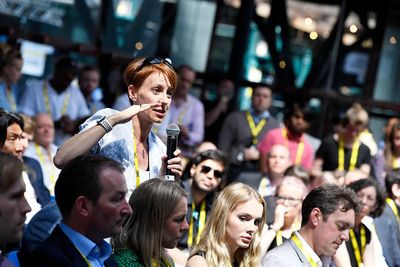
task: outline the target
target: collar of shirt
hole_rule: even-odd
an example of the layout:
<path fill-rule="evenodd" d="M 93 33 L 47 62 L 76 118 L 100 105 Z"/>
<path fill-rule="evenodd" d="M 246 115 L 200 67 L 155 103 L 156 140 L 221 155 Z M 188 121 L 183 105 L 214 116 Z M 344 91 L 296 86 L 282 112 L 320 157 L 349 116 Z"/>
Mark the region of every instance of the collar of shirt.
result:
<path fill-rule="evenodd" d="M 255 123 L 258 124 L 259 121 L 265 118 L 266 119 L 268 119 L 270 116 L 270 114 L 268 110 L 264 111 L 259 115 L 255 112 L 254 108 L 250 108 L 250 113 L 252 116 Z"/>
<path fill-rule="evenodd" d="M 302 244 L 304 248 L 306 251 L 317 264 L 320 267 L 324 266 L 320 258 L 308 244 L 302 237 L 299 233 L 300 232 L 296 231 L 294 232 Z"/>
<path fill-rule="evenodd" d="M 60 226 L 61 230 L 65 233 L 74 245 L 80 252 L 83 255 L 92 263 L 96 263 L 95 267 L 100 263 L 104 267 L 104 261 L 108 259 L 111 255 L 112 251 L 110 244 L 103 240 L 100 244 L 96 244 L 85 236 L 71 228 L 62 222 L 61 221 Z"/>

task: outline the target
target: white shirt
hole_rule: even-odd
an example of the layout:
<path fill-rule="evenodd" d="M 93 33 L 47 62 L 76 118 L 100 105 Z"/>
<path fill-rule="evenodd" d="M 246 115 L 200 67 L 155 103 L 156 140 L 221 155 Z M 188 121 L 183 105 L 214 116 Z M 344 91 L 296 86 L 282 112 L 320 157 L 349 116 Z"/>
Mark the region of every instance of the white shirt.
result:
<path fill-rule="evenodd" d="M 47 187 L 49 191 L 51 196 L 54 196 L 54 189 L 55 183 L 61 170 L 56 167 L 53 162 L 53 159 L 57 151 L 57 146 L 51 143 L 49 150 L 47 150 L 43 147 L 31 142 L 25 153 L 26 156 L 36 159 L 40 163 L 43 174 L 43 178 L 45 186 Z"/>
<path fill-rule="evenodd" d="M 87 106 L 84 97 L 81 92 L 80 89 L 72 85 L 72 84 L 59 94 L 50 84 L 47 80 L 33 81 L 26 89 L 23 95 L 19 106 L 20 108 L 20 112 L 24 113 L 30 116 L 33 116 L 39 113 L 49 113 L 54 121 L 58 121 L 63 115 L 68 115 L 73 120 L 85 117 L 90 115 L 90 111 Z M 71 136 L 64 133 L 60 130 L 56 130 L 55 137 L 55 144 L 61 144 Z"/>

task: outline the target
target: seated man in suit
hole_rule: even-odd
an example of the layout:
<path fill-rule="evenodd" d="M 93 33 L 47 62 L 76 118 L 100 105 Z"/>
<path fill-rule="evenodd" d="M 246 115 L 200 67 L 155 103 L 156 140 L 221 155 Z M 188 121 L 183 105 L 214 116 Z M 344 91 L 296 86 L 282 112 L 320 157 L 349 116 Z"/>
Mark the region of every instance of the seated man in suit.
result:
<path fill-rule="evenodd" d="M 306 266 L 317 267 L 328 267 L 331 261 L 331 258 L 336 252 L 342 242 L 349 239 L 349 229 L 354 227 L 355 215 L 360 209 L 360 205 L 354 192 L 349 189 L 340 187 L 336 185 L 330 185 L 326 184 L 311 191 L 304 200 L 302 206 L 302 225 L 300 230 L 293 233 L 291 238 L 276 248 L 267 253 L 266 257 L 262 260 L 262 266 L 299 267 Z"/>
<path fill-rule="evenodd" d="M 119 233 L 122 229 L 122 225 L 126 218 L 132 211 L 126 199 L 127 187 L 122 166 L 114 160 L 100 156 L 80 156 L 69 162 L 61 172 L 55 186 L 55 198 L 62 216 L 62 222 L 56 227 L 48 238 L 31 252 L 21 256 L 22 266 L 33 267 L 39 266 L 43 267 L 58 266 L 119 266 L 110 257 L 112 250 L 110 245 L 103 239 Z"/>
<path fill-rule="evenodd" d="M 22 178 L 23 164 L 18 158 L 7 153 L 0 152 L 0 245 L 18 242 L 22 238 L 22 234 L 26 215 L 30 210 L 30 207 L 24 195 L 25 189 L 25 184 Z M 4 258 L 4 256 L 0 254 L 0 266 L 6 266 L 10 267 L 13 266 L 8 259 Z"/>

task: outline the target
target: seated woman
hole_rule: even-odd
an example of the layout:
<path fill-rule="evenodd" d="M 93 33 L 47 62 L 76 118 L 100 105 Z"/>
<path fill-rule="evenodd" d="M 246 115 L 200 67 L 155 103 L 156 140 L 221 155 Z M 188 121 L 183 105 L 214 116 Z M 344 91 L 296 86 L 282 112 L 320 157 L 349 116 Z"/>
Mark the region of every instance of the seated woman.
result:
<path fill-rule="evenodd" d="M 373 218 L 381 215 L 385 204 L 385 198 L 377 182 L 370 178 L 355 181 L 349 184 L 348 187 L 354 190 L 358 197 L 362 205 L 360 213 L 356 215 L 354 228 L 350 229 L 349 234 L 349 240 L 342 244 L 334 257 L 334 259 L 336 266 L 349 266 L 356 267 L 360 266 L 369 267 L 378 266 L 383 267 L 387 265 L 383 256 L 382 247 L 376 233 Z"/>
<path fill-rule="evenodd" d="M 115 237 L 112 241 L 114 249 L 114 257 L 120 267 L 128 267 L 143 266 L 150 267 L 154 266 L 163 267 L 175 266 L 172 260 L 165 251 L 166 248 L 174 248 L 182 235 L 183 231 L 188 230 L 188 224 L 186 220 L 187 206 L 187 196 L 185 191 L 175 182 L 156 179 L 150 179 L 139 185 L 133 192 L 130 198 L 129 202 L 134 212 L 124 224 L 123 230 L 119 236 Z"/>
<path fill-rule="evenodd" d="M 209 217 L 207 221 L 198 243 L 193 250 L 186 265 L 187 267 L 198 266 L 236 266 L 247 267 L 260 266 L 261 254 L 260 238 L 263 227 L 265 223 L 265 203 L 261 195 L 249 186 L 240 183 L 236 183 L 228 186 L 220 193 L 214 203 Z"/>

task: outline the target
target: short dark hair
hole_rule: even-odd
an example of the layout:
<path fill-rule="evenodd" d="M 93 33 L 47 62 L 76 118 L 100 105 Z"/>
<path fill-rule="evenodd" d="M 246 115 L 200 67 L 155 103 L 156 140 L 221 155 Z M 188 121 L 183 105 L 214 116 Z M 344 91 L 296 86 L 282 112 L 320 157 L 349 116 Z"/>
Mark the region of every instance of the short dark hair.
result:
<path fill-rule="evenodd" d="M 354 191 L 348 188 L 343 187 L 336 185 L 330 184 L 326 184 L 312 190 L 306 197 L 303 202 L 302 207 L 302 227 L 308 222 L 311 211 L 315 208 L 318 208 L 321 212 L 323 216 L 323 220 L 326 221 L 329 215 L 333 213 L 337 210 L 344 212 L 350 210 L 354 210 L 357 214 L 360 210 L 360 206 L 359 201 Z"/>
<path fill-rule="evenodd" d="M 375 188 L 376 194 L 376 209 L 371 212 L 370 216 L 375 218 L 376 217 L 380 216 L 383 212 L 383 211 L 385 204 L 385 195 L 378 183 L 378 182 L 371 178 L 365 178 L 353 182 L 348 185 L 349 188 L 353 190 L 356 193 L 363 189 L 371 186 Z"/>
<path fill-rule="evenodd" d="M 17 180 L 22 179 L 22 173 L 24 169 L 23 166 L 22 162 L 16 157 L 10 154 L 2 152 L 0 152 L 0 193 L 2 193 L 8 190 Z"/>
<path fill-rule="evenodd" d="M 285 125 L 290 119 L 290 118 L 296 114 L 301 113 L 303 116 L 305 121 L 310 122 L 312 122 L 314 117 L 314 115 L 310 107 L 307 103 L 303 102 L 299 102 L 297 103 L 293 103 L 291 104 L 285 109 L 284 114 L 284 119 Z"/>
<path fill-rule="evenodd" d="M 83 73 L 91 71 L 95 71 L 99 73 L 100 73 L 100 69 L 95 65 L 86 65 L 82 67 L 79 73 L 79 78 L 81 78 L 83 74 Z"/>
<path fill-rule="evenodd" d="M 78 73 L 79 67 L 77 63 L 69 57 L 64 55 L 57 58 L 57 59 L 54 66 L 56 72 L 65 71 L 66 71 L 75 75 L 79 74 Z"/>
<path fill-rule="evenodd" d="M 207 151 L 203 151 L 196 155 L 193 159 L 193 164 L 197 165 L 206 160 L 213 160 L 221 163 L 225 166 L 223 167 L 227 167 L 228 163 L 228 160 L 225 154 L 220 150 L 205 150 Z"/>
<path fill-rule="evenodd" d="M 117 170 L 123 173 L 124 170 L 121 164 L 112 159 L 103 156 L 95 155 L 83 155 L 72 160 L 65 165 L 60 174 L 55 185 L 55 196 L 57 204 L 64 219 L 68 217 L 78 196 L 85 196 L 95 204 L 96 204 L 98 199 L 102 192 L 102 190 L 99 177 L 104 168 L 111 168 Z"/>
<path fill-rule="evenodd" d="M 23 131 L 24 126 L 24 122 L 22 117 L 19 114 L 11 112 L 8 112 L 2 109 L 0 109 L 0 147 L 4 146 L 7 136 L 7 128 L 11 125 L 15 123 L 19 125 Z"/>
<path fill-rule="evenodd" d="M 386 176 L 385 179 L 385 185 L 386 191 L 389 197 L 393 197 L 392 187 L 396 184 L 400 185 L 400 174 L 394 171 L 389 171 Z"/>

